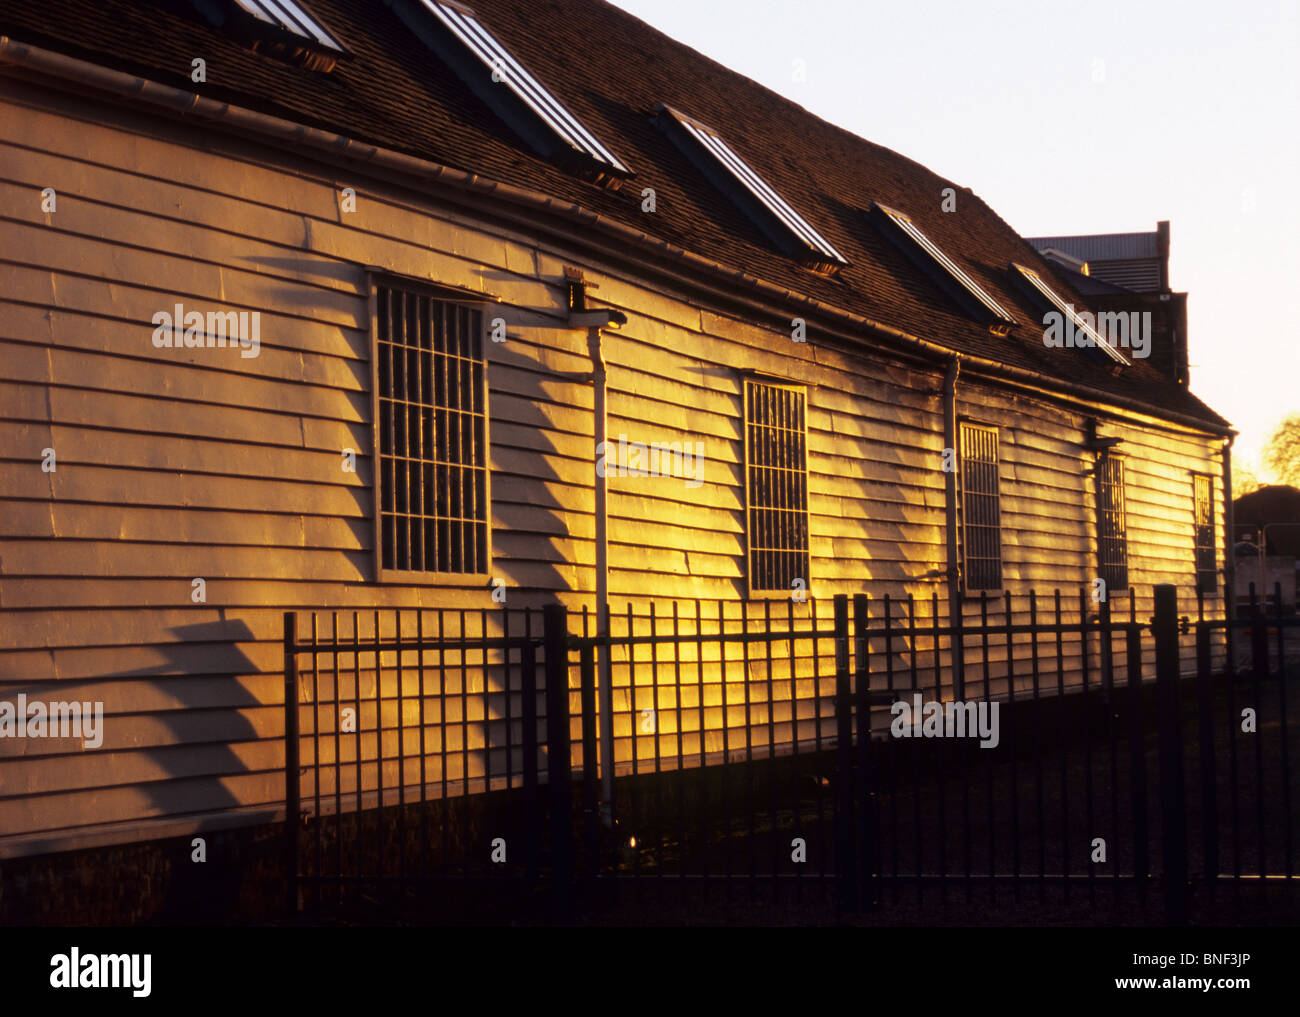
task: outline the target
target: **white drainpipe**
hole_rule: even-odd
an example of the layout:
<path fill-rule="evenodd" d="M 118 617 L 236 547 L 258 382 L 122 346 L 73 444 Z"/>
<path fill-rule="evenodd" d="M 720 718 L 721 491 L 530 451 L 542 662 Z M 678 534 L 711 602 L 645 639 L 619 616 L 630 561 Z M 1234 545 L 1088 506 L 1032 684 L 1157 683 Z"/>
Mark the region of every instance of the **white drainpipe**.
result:
<path fill-rule="evenodd" d="M 608 586 L 607 509 L 606 478 L 599 465 L 606 451 L 607 431 L 607 401 L 606 368 L 603 352 L 603 327 L 617 328 L 626 323 L 626 316 L 615 310 L 574 313 L 570 317 L 571 326 L 588 326 L 589 355 L 592 363 L 593 402 L 593 511 L 595 523 L 595 562 L 596 635 L 602 638 L 609 636 Z M 598 727 L 600 746 L 601 806 L 602 817 L 608 825 L 612 820 L 614 756 L 611 657 L 609 645 L 597 647 L 598 673 Z"/>

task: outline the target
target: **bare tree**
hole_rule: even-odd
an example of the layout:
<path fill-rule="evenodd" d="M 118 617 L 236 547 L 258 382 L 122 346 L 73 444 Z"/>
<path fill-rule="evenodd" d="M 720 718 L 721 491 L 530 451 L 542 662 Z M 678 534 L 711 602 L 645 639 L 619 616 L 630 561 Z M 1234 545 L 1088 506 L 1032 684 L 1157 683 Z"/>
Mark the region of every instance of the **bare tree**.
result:
<path fill-rule="evenodd" d="M 1234 462 L 1233 467 L 1231 497 L 1235 499 L 1251 493 L 1259 489 L 1263 486 L 1254 468 L 1245 464 Z"/>
<path fill-rule="evenodd" d="M 1279 483 L 1300 486 L 1300 413 L 1292 413 L 1282 421 L 1269 440 L 1263 452 L 1263 464 L 1276 475 Z"/>

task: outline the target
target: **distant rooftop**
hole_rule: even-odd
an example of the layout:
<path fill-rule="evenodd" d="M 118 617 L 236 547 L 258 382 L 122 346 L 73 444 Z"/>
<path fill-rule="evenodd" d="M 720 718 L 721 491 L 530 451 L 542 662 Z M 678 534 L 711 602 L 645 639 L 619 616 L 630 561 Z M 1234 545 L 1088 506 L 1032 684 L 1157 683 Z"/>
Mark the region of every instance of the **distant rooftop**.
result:
<path fill-rule="evenodd" d="M 1055 248 L 1087 262 L 1158 257 L 1157 233 L 1130 233 L 1027 238 L 1038 249 Z"/>
<path fill-rule="evenodd" d="M 1267 553 L 1300 556 L 1300 489 L 1286 485 L 1267 485 L 1234 500 L 1234 521 L 1238 539 L 1264 525 L 1277 526 L 1267 534 Z"/>
<path fill-rule="evenodd" d="M 1087 268 L 1084 274 L 1095 280 L 1138 292 L 1157 292 L 1168 289 L 1169 222 L 1161 221 L 1154 232 L 1118 233 L 1075 236 L 1054 236 L 1026 238 L 1033 247 L 1047 256 L 1060 255 L 1086 263 Z M 1052 257 L 1057 263 L 1067 264 L 1061 257 Z"/>

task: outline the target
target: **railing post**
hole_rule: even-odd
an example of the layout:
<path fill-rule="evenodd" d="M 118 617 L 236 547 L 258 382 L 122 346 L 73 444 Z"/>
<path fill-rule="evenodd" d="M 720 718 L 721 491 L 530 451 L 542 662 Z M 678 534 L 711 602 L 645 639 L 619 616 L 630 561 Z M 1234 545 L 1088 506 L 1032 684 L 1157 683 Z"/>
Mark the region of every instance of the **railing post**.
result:
<path fill-rule="evenodd" d="M 833 601 L 835 638 L 837 746 L 836 779 L 838 792 L 835 818 L 836 832 L 836 864 L 841 907 L 850 910 L 854 909 L 857 893 L 857 858 L 854 846 L 855 838 L 853 762 L 853 699 L 851 682 L 848 607 L 848 595 L 836 594 Z"/>
<path fill-rule="evenodd" d="M 1213 711 L 1214 693 L 1211 664 L 1210 628 L 1202 621 L 1196 627 L 1196 679 L 1199 751 L 1199 768 L 1205 878 L 1211 901 L 1216 890 L 1219 865 L 1218 821 Z"/>
<path fill-rule="evenodd" d="M 544 606 L 543 631 L 546 677 L 548 776 L 553 903 L 557 919 L 568 919 L 572 873 L 572 826 L 570 728 L 568 688 L 567 611 L 562 604 L 549 604 Z"/>
<path fill-rule="evenodd" d="M 950 647 L 953 680 L 954 698 L 959 701 L 965 700 L 965 649 L 964 645 L 965 633 L 965 613 L 961 596 L 949 599 L 949 620 L 951 628 Z M 941 653 L 939 642 L 936 635 L 934 650 L 937 661 Z M 942 699 L 942 686 L 939 682 L 936 694 Z"/>
<path fill-rule="evenodd" d="M 1110 708 L 1113 692 L 1113 660 L 1111 608 L 1109 597 L 1098 604 L 1100 651 L 1100 656 L 1102 675 L 1103 701 L 1106 708 L 1107 721 L 1109 725 Z"/>
<path fill-rule="evenodd" d="M 522 715 L 523 787 L 524 792 L 523 809 L 525 831 L 526 877 L 530 890 L 535 887 L 539 877 L 540 825 L 537 808 L 539 758 L 537 732 L 537 653 L 532 637 L 531 608 L 525 626 L 526 641 L 521 654 Z"/>
<path fill-rule="evenodd" d="M 1257 719 L 1264 710 L 1264 690 L 1270 682 L 1270 669 L 1268 599 L 1267 590 L 1261 588 L 1257 609 L 1251 619 L 1251 698 Z M 1252 736 L 1255 777 L 1254 791 L 1256 820 L 1254 834 L 1256 845 L 1257 869 L 1263 887 L 1268 885 L 1263 881 L 1266 873 L 1266 804 L 1263 734 L 1257 733 Z M 1285 675 L 1285 660 L 1279 659 L 1279 688 Z M 1280 729 L 1279 733 L 1285 739 L 1285 729 Z M 1281 813 L 1286 814 L 1290 811 L 1284 806 Z"/>
<path fill-rule="evenodd" d="M 1277 689 L 1279 726 L 1279 744 L 1281 759 L 1281 802 L 1290 803 L 1291 768 L 1290 757 L 1286 746 L 1292 730 L 1288 721 L 1287 687 L 1289 680 L 1287 658 L 1287 638 L 1288 622 L 1283 613 L 1281 583 L 1276 583 L 1275 587 L 1278 669 Z M 1294 878 L 1295 853 L 1293 849 L 1293 812 L 1284 806 L 1282 810 L 1283 842 L 1283 856 L 1285 860 L 1285 874 L 1288 881 Z"/>
<path fill-rule="evenodd" d="M 1130 719 L 1131 806 L 1132 810 L 1134 874 L 1136 885 L 1145 903 L 1148 887 L 1147 882 L 1150 872 L 1147 809 L 1146 747 L 1142 689 L 1143 673 L 1142 633 L 1140 628 L 1130 627 L 1126 635 L 1128 704 Z"/>
<path fill-rule="evenodd" d="M 1155 614 L 1154 623 L 1159 731 L 1159 775 L 1162 833 L 1164 904 L 1166 922 L 1171 925 L 1185 924 L 1187 908 L 1187 842 L 1179 700 L 1179 642 L 1176 588 L 1169 583 L 1155 586 Z"/>
<path fill-rule="evenodd" d="M 1256 684 L 1256 697 L 1258 701 L 1260 683 L 1269 678 L 1269 665 L 1267 600 L 1265 596 L 1260 598 L 1257 610 L 1251 618 L 1251 665 L 1252 679 Z"/>
<path fill-rule="evenodd" d="M 590 891 L 605 856 L 601 848 L 601 828 L 597 789 L 597 781 L 600 764 L 598 757 L 596 671 L 593 646 L 586 645 L 581 648 L 579 661 L 580 677 L 581 733 L 583 752 L 583 769 L 582 790 L 584 843 L 583 879 L 586 889 Z M 605 800 L 610 808 L 611 838 L 613 834 L 612 795 Z M 602 652 L 608 653 L 610 647 L 606 646 Z"/>
<path fill-rule="evenodd" d="M 857 831 L 861 864 L 859 904 L 862 910 L 870 910 L 876 901 L 877 875 L 875 805 L 875 794 L 870 763 L 871 741 L 871 715 L 868 628 L 868 597 L 864 594 L 855 594 L 853 601 L 854 659 L 854 691 L 858 747 L 855 804 L 858 818 Z M 886 626 L 888 630 L 889 620 L 886 612 Z"/>
<path fill-rule="evenodd" d="M 296 913 L 298 909 L 300 831 L 299 824 L 300 802 L 300 759 L 296 627 L 296 614 L 287 610 L 283 616 L 283 666 L 285 717 L 285 762 L 286 840 L 285 844 L 286 900 L 287 909 L 290 914 Z"/>

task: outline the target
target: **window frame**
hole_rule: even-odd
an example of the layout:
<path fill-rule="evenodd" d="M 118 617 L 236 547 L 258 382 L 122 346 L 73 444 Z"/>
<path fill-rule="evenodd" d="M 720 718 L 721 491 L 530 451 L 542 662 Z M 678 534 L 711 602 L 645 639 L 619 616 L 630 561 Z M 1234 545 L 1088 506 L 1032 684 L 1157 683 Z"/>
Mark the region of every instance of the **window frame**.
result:
<path fill-rule="evenodd" d="M 1215 487 L 1213 474 L 1192 470 L 1193 504 L 1193 565 L 1195 573 L 1195 589 L 1201 595 L 1217 595 L 1219 591 L 1218 548 L 1215 503 Z M 1207 524 L 1201 524 L 1199 510 L 1200 503 L 1198 485 L 1202 480 L 1206 484 L 1209 519 Z M 1202 551 L 1209 551 L 1210 568 L 1202 568 Z M 1209 532 L 1209 544 L 1204 546 L 1200 541 L 1202 527 Z"/>
<path fill-rule="evenodd" d="M 481 311 L 486 320 L 494 299 L 485 294 L 373 269 L 368 271 L 370 327 L 369 331 L 371 431 L 371 448 L 373 544 L 372 553 L 376 583 L 418 586 L 486 586 L 490 579 L 493 558 L 491 468 L 491 425 L 488 347 L 485 335 L 480 338 L 483 364 L 481 395 L 484 425 L 483 432 L 485 526 L 484 571 L 480 573 L 452 572 L 433 572 L 388 568 L 383 564 L 382 457 L 378 351 L 379 343 L 379 316 L 378 291 L 386 286 Z"/>
<path fill-rule="evenodd" d="M 903 255 L 973 319 L 984 324 L 996 335 L 1006 335 L 1018 325 L 1017 318 L 949 254 L 929 237 L 908 213 L 874 201 L 869 212 L 878 223 L 885 224 L 885 234 Z"/>
<path fill-rule="evenodd" d="M 232 0 L 240 16 L 255 22 L 263 33 L 280 33 L 297 41 L 299 45 L 336 57 L 346 55 L 349 50 L 335 32 L 321 20 L 315 12 L 307 10 L 299 0 L 292 0 L 275 4 L 288 13 L 290 23 L 286 24 L 274 10 L 261 10 L 267 6 L 264 0 Z M 292 25 L 296 15 L 300 15 L 305 24 Z M 318 31 L 322 38 L 303 30 L 304 27 Z"/>
<path fill-rule="evenodd" d="M 1084 333 L 1093 343 L 1087 350 L 1097 349 L 1101 352 L 1095 355 L 1114 374 L 1132 366 L 1132 361 L 1122 353 L 1094 326 L 1089 326 L 1079 317 L 1079 313 L 1070 302 L 1063 299 L 1036 270 L 1015 262 L 1011 262 L 1012 273 L 1034 301 L 1069 320 L 1073 328 Z"/>
<path fill-rule="evenodd" d="M 1005 589 L 1005 561 L 1001 536 L 1001 481 L 1000 428 L 995 424 L 968 417 L 959 417 L 957 430 L 958 478 L 958 500 L 961 572 L 962 595 L 977 598 L 983 595 L 1002 593 Z M 967 557 L 970 544 L 967 532 L 968 516 L 966 503 L 967 485 L 963 435 L 966 428 L 989 432 L 993 435 L 995 461 L 993 463 L 997 489 L 994 493 L 997 507 L 998 565 L 998 585 L 990 587 L 975 587 L 970 584 L 971 573 L 967 563 Z"/>
<path fill-rule="evenodd" d="M 803 454 L 803 504 L 802 508 L 806 546 L 803 550 L 806 562 L 805 596 L 811 599 L 813 586 L 811 548 L 812 544 L 809 479 L 810 475 L 810 461 L 808 438 L 809 386 L 755 373 L 741 375 L 742 405 L 741 435 L 743 456 L 745 555 L 745 577 L 747 597 L 752 600 L 782 600 L 792 597 L 795 588 L 761 588 L 754 585 L 754 532 L 752 513 L 757 507 L 768 508 L 754 505 L 751 475 L 750 438 L 751 414 L 751 385 L 796 392 L 803 400 L 803 424 L 801 438 Z"/>
<path fill-rule="evenodd" d="M 1106 581 L 1106 597 L 1108 602 L 1114 595 L 1128 595 L 1132 592 L 1131 566 L 1128 544 L 1129 515 L 1127 505 L 1127 458 L 1125 454 L 1107 450 L 1097 453 L 1095 468 L 1097 576 Z M 1116 511 L 1112 504 L 1108 508 L 1107 489 L 1119 488 L 1119 501 L 1118 514 L 1122 522 L 1118 539 L 1122 541 L 1123 557 L 1124 583 L 1120 585 L 1112 582 L 1112 574 L 1107 571 L 1119 567 L 1106 561 L 1105 542 L 1108 538 L 1106 532 L 1106 514 L 1114 515 Z M 1118 469 L 1119 485 L 1107 481 L 1106 470 L 1112 467 Z"/>
<path fill-rule="evenodd" d="M 305 34 L 292 25 L 284 23 L 275 12 L 267 10 L 257 12 L 244 5 L 246 0 L 223 0 L 213 3 L 196 1 L 196 7 L 207 22 L 249 48 L 268 57 L 315 72 L 332 74 L 340 62 L 353 60 L 354 52 L 350 43 L 314 12 L 306 8 L 301 0 L 293 0 L 293 6 L 302 19 L 310 21 L 319 32 L 332 40 L 333 45 L 326 44 L 313 34 Z M 255 5 L 265 7 L 263 0 L 255 0 Z"/>
<path fill-rule="evenodd" d="M 715 128 L 665 103 L 659 103 L 654 120 L 712 186 L 734 204 L 777 249 L 817 274 L 833 277 L 850 263 L 846 256 L 800 212 Z"/>
<path fill-rule="evenodd" d="M 616 190 L 636 174 L 561 97 L 552 87 L 528 69 L 488 21 L 460 0 L 413 0 L 409 3 L 392 4 L 394 12 L 423 44 L 455 73 L 462 83 L 540 156 L 600 187 Z"/>

